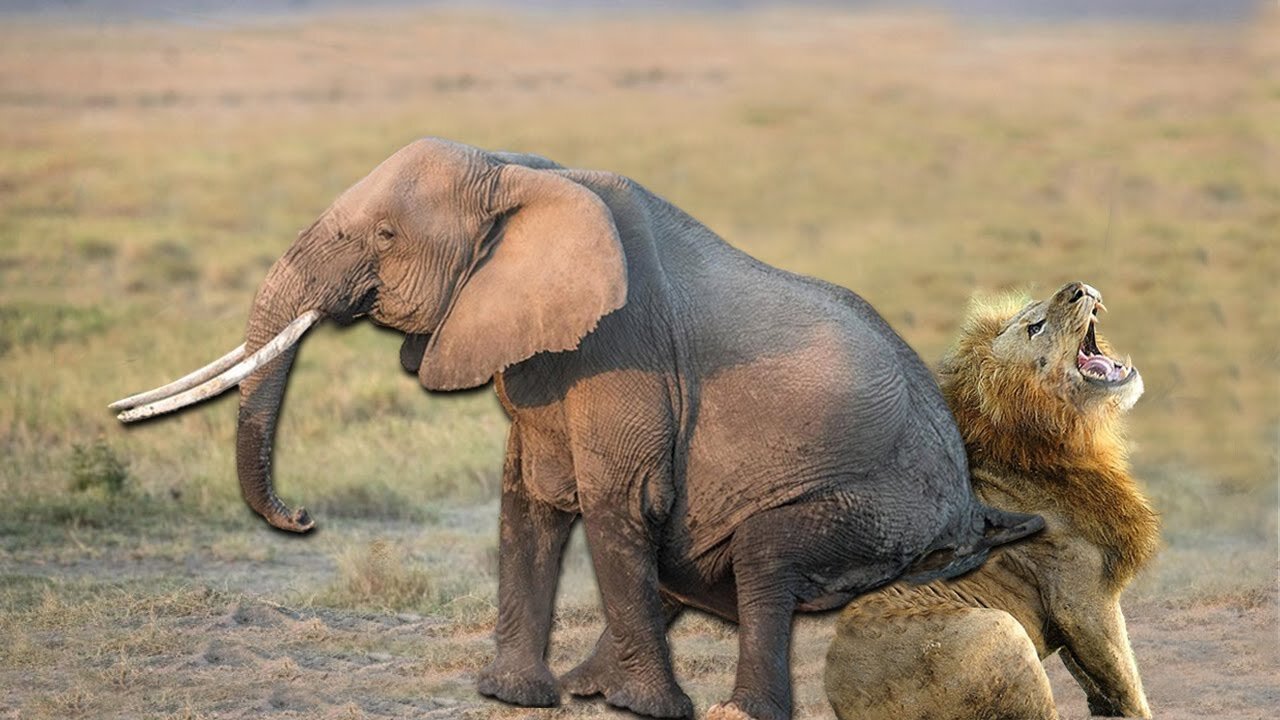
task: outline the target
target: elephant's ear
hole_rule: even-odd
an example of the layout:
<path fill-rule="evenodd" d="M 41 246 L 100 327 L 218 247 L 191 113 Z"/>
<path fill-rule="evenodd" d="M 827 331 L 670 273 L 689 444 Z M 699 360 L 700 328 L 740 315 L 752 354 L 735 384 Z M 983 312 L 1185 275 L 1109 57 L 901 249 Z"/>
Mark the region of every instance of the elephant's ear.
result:
<path fill-rule="evenodd" d="M 417 372 L 424 387 L 441 391 L 479 386 L 507 367 L 544 351 L 575 350 L 582 337 L 594 329 L 601 317 L 623 306 L 627 293 L 626 262 L 613 216 L 602 200 L 590 190 L 557 174 L 511 165 L 500 167 L 494 198 L 498 198 L 499 224 L 482 257 L 456 293 L 450 309 L 432 337 Z"/>

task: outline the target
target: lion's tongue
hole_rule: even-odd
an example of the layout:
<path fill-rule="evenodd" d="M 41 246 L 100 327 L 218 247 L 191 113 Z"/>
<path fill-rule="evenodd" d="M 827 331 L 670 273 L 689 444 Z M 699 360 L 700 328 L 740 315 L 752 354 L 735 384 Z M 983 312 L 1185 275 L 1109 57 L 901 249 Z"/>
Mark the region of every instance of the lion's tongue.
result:
<path fill-rule="evenodd" d="M 1114 362 L 1105 355 L 1090 355 L 1080 365 L 1080 370 L 1090 372 L 1098 376 L 1104 377 L 1109 381 L 1117 381 L 1124 378 L 1124 371 Z"/>

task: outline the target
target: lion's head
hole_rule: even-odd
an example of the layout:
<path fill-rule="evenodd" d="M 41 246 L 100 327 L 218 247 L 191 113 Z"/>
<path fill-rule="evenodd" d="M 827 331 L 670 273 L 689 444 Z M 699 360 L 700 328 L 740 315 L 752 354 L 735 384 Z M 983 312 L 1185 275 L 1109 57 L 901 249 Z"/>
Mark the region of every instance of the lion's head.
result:
<path fill-rule="evenodd" d="M 1128 358 L 1120 359 L 1096 332 L 1099 311 L 1105 310 L 1099 291 L 1086 284 L 1073 281 L 1047 299 L 1030 302 L 1008 298 L 976 302 L 959 339 L 940 369 L 940 383 L 968 445 L 972 462 L 994 462 L 1027 469 L 1107 459 L 1123 461 L 1124 454 L 1120 436 L 1120 418 L 1144 392 L 1141 375 Z"/>

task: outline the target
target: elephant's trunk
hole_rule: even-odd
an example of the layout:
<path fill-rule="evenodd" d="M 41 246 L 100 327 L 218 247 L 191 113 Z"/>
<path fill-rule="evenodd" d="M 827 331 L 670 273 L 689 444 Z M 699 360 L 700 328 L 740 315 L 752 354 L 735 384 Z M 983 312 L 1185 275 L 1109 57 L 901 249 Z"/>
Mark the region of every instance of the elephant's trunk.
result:
<path fill-rule="evenodd" d="M 297 350 L 296 343 L 245 378 L 239 385 L 240 397 L 237 431 L 237 472 L 243 496 L 248 505 L 275 528 L 301 533 L 312 529 L 314 523 L 305 509 L 292 510 L 275 494 L 272 477 L 272 458 L 274 439 L 286 384 Z M 288 254 L 273 266 L 254 301 L 246 332 L 246 351 L 251 353 L 270 341 L 295 319 L 314 306 L 303 294 L 304 286 L 293 271 Z"/>
<path fill-rule="evenodd" d="M 311 325 L 326 317 L 346 323 L 368 312 L 376 300 L 377 279 L 357 240 L 344 237 L 329 218 L 321 218 L 272 267 L 258 291 L 250 315 L 244 344 L 209 364 L 167 385 L 111 403 L 123 423 L 155 417 L 197 403 L 238 385 L 240 397 L 237 431 L 237 471 L 244 500 L 273 526 L 294 532 L 307 532 L 314 524 L 304 509 L 292 510 L 275 495 L 272 480 L 272 455 L 275 432 L 288 376 L 296 353 L 296 343 Z"/>

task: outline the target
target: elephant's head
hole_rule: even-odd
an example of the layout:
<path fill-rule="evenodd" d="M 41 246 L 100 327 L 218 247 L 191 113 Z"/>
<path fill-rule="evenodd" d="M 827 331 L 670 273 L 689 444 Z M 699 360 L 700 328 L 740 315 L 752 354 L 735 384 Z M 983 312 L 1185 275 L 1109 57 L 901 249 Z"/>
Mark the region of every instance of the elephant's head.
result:
<path fill-rule="evenodd" d="M 272 445 L 285 384 L 301 333 L 325 316 L 345 323 L 361 317 L 407 333 L 400 362 L 429 389 L 448 390 L 481 386 L 504 368 L 540 352 L 573 350 L 602 316 L 624 305 L 627 288 L 626 263 L 612 215 L 597 195 L 547 168 L 547 161 L 482 151 L 437 139 L 423 139 L 403 148 L 342 194 L 293 244 L 268 272 L 255 297 L 243 345 L 217 361 L 169 385 L 112 404 L 126 423 L 173 410 L 240 384 L 236 467 L 245 501 L 273 526 L 300 533 L 314 525 L 305 510 L 292 511 L 274 494 L 271 472 Z"/>

